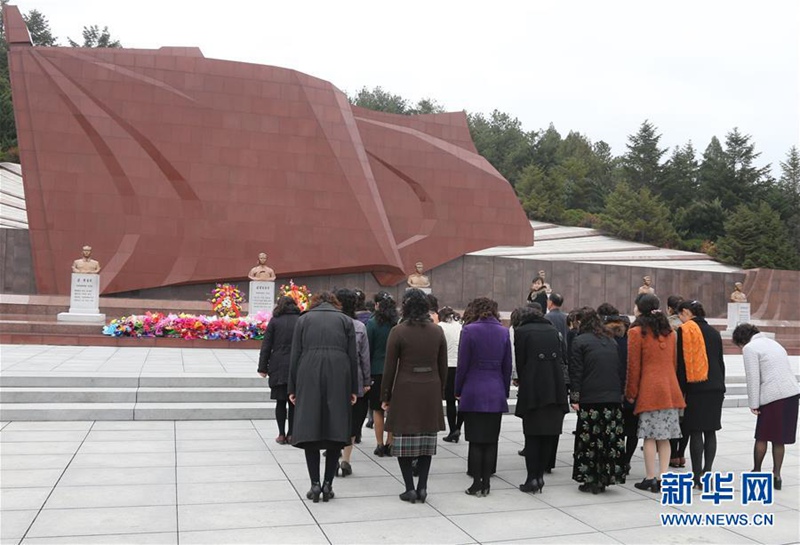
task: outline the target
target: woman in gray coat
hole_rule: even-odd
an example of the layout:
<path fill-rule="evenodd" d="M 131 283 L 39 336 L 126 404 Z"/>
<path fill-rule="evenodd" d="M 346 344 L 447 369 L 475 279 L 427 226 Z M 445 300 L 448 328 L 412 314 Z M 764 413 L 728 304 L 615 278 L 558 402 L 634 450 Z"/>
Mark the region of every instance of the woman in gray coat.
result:
<path fill-rule="evenodd" d="M 309 310 L 300 317 L 295 328 L 292 347 L 288 391 L 290 401 L 295 404 L 295 415 L 292 445 L 304 449 L 311 485 L 307 497 L 317 503 L 321 494 L 324 502 L 334 497 L 332 486 L 342 448 L 351 442 L 351 405 L 355 403 L 359 392 L 355 332 L 352 319 L 339 312 L 340 304 L 334 295 L 329 292 L 322 292 L 312 298 Z M 320 450 L 326 450 L 326 462 L 323 482 L 320 486 Z"/>

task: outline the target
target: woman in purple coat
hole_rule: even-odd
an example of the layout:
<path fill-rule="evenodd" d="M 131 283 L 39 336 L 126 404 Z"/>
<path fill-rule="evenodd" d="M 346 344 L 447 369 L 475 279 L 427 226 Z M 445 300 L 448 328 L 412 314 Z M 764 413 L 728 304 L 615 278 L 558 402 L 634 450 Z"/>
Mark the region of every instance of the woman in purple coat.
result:
<path fill-rule="evenodd" d="M 470 443 L 468 468 L 474 482 L 466 491 L 467 495 L 482 496 L 488 495 L 490 490 L 490 477 L 497 460 L 498 444 L 502 413 L 508 412 L 508 399 L 511 376 L 511 347 L 508 330 L 500 322 L 497 303 L 487 298 L 478 298 L 471 302 L 470 322 L 463 327 L 459 346 L 455 385 L 455 396 L 459 401 L 459 412 L 463 413 L 466 439 Z"/>

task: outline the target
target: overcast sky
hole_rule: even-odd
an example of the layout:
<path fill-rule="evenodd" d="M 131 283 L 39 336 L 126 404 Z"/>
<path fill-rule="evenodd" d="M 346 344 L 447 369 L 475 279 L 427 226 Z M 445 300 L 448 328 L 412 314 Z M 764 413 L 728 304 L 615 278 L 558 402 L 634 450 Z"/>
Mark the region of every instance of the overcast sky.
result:
<path fill-rule="evenodd" d="M 389 1 L 147 0 L 24 0 L 17 3 L 23 13 L 36 8 L 48 18 L 53 32 L 64 46 L 68 36 L 79 42 L 83 25 L 105 25 L 125 47 L 199 46 L 206 57 L 281 66 L 326 79 L 347 93 L 375 85 L 414 101 L 430 96 L 448 109 L 490 113 L 494 108 L 519 118 L 525 130 L 540 130 L 552 123 L 565 136 L 571 129 L 610 144 L 615 154 L 624 153 L 627 139 L 647 117 L 661 130 L 663 146 L 673 147 L 692 140 L 700 156 L 714 134 L 724 141 L 725 134 L 734 127 L 752 136 L 761 154 L 761 164 L 772 163 L 775 171 L 791 145 L 800 145 L 800 2 L 796 0 L 763 0 L 577 1 L 573 0 L 519 1 Z"/>

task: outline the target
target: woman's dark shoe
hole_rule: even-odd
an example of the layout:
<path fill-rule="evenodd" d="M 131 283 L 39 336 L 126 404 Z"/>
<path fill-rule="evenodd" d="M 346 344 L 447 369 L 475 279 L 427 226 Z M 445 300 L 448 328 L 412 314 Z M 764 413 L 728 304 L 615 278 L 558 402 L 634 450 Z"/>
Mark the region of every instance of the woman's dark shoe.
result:
<path fill-rule="evenodd" d="M 413 504 L 417 501 L 417 492 L 413 489 L 405 492 L 399 495 L 399 498 L 403 501 L 409 502 Z"/>
<path fill-rule="evenodd" d="M 519 485 L 519 490 L 523 492 L 535 494 L 540 488 L 537 479 L 533 479 L 531 480 Z"/>
<path fill-rule="evenodd" d="M 639 483 L 635 483 L 634 487 L 640 490 L 645 490 L 653 492 L 657 492 L 660 491 L 660 485 L 655 478 L 649 479 L 645 478 Z"/>
<path fill-rule="evenodd" d="M 669 462 L 669 467 L 676 468 L 682 467 L 680 465 L 680 458 L 671 458 Z"/>
<path fill-rule="evenodd" d="M 424 489 L 419 489 L 416 491 L 417 495 L 417 498 L 420 503 L 424 503 L 426 502 L 427 494 L 427 490 L 423 488 Z"/>
<path fill-rule="evenodd" d="M 291 434 L 286 436 L 286 443 L 289 444 L 291 444 L 293 439 Z"/>
<path fill-rule="evenodd" d="M 630 473 L 631 469 L 631 465 L 629 464 L 625 464 L 623 470 L 623 476 L 627 477 Z"/>
<path fill-rule="evenodd" d="M 310 490 L 306 494 L 307 499 L 311 499 L 314 503 L 318 503 L 320 496 L 322 492 L 322 489 L 319 482 L 313 482 Z"/>
<path fill-rule="evenodd" d="M 348 477 L 346 476 L 352 475 L 352 468 L 349 462 L 345 461 L 341 461 L 339 465 L 339 468 L 341 472 L 341 476 L 344 477 Z"/>
<path fill-rule="evenodd" d="M 593 488 L 591 484 L 587 483 L 582 483 L 584 484 L 579 485 L 578 489 L 579 491 L 589 493 L 590 491 L 591 493 Z"/>
<path fill-rule="evenodd" d="M 483 495 L 483 488 L 481 484 L 474 484 L 464 491 L 466 494 L 471 496 L 482 497 Z"/>
<path fill-rule="evenodd" d="M 773 486 L 774 490 L 781 490 L 782 488 L 782 478 L 778 477 L 773 477 Z"/>
<path fill-rule="evenodd" d="M 286 436 L 282 434 L 278 436 L 277 436 L 275 440 L 276 442 L 277 443 L 281 445 L 285 445 L 287 442 Z"/>
<path fill-rule="evenodd" d="M 446 442 L 457 443 L 458 443 L 460 438 L 461 432 L 457 430 L 452 432 L 442 439 Z"/>
<path fill-rule="evenodd" d="M 686 461 L 685 457 L 681 457 L 680 456 L 678 464 L 679 463 L 678 467 L 680 468 L 684 468 L 686 463 Z"/>
<path fill-rule="evenodd" d="M 383 456 L 387 457 L 391 457 L 392 455 L 392 446 L 391 444 L 387 444 L 383 446 Z"/>
<path fill-rule="evenodd" d="M 378 445 L 375 449 L 373 453 L 376 456 L 380 457 L 384 457 L 385 456 L 384 451 L 384 445 Z"/>
<path fill-rule="evenodd" d="M 369 421 L 366 423 L 366 427 L 372 429 L 374 428 L 374 423 L 373 421 Z"/>
<path fill-rule="evenodd" d="M 359 444 L 362 442 L 362 438 L 361 435 L 356 435 L 354 440 L 355 444 Z"/>
<path fill-rule="evenodd" d="M 322 493 L 322 501 L 327 502 L 331 499 L 335 497 L 335 495 L 332 489 L 332 483 L 326 481 L 323 483 L 321 491 Z"/>

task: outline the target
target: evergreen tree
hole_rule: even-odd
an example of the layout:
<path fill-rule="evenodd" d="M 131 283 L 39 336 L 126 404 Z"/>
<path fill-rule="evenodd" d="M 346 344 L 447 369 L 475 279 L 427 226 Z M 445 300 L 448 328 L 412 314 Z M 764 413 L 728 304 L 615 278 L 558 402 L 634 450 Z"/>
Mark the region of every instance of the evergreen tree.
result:
<path fill-rule="evenodd" d="M 695 151 L 690 141 L 682 147 L 675 147 L 672 155 L 665 165 L 662 183 L 659 187 L 657 194 L 666 202 L 670 209 L 674 210 L 697 198 L 698 184 L 698 163 L 695 156 Z"/>
<path fill-rule="evenodd" d="M 564 187 L 563 178 L 547 174 L 537 164 L 530 164 L 522 172 L 516 187 L 522 206 L 529 218 L 542 221 L 559 223 L 562 219 L 564 212 Z"/>
<path fill-rule="evenodd" d="M 676 230 L 682 241 L 681 248 L 697 252 L 705 242 L 714 242 L 725 233 L 724 224 L 727 214 L 719 199 L 715 199 L 711 202 L 703 200 L 689 200 L 687 204 L 676 211 L 673 220 Z"/>
<path fill-rule="evenodd" d="M 468 119 L 471 135 L 479 154 L 486 159 L 515 187 L 524 168 L 531 163 L 532 149 L 532 143 L 535 137 L 535 133 L 528 133 L 523 130 L 519 120 L 496 110 L 487 118 L 482 114 L 469 114 Z"/>
<path fill-rule="evenodd" d="M 84 43 L 80 44 L 70 38 L 67 39 L 71 47 L 100 48 L 122 48 L 121 41 L 112 38 L 107 26 L 100 30 L 98 25 L 92 25 L 87 27 L 83 27 L 82 35 Z"/>
<path fill-rule="evenodd" d="M 698 171 L 698 181 L 701 198 L 708 202 L 720 197 L 727 180 L 730 175 L 726 158 L 725 153 L 720 142 L 716 136 L 713 136 L 703 155 L 703 159 Z"/>
<path fill-rule="evenodd" d="M 740 205 L 725 223 L 725 236 L 721 237 L 716 246 L 716 255 L 721 261 L 746 268 L 796 269 L 800 267 L 800 257 L 796 249 L 789 241 L 786 229 L 779 216 L 766 202 L 750 205 Z"/>
<path fill-rule="evenodd" d="M 795 145 L 787 153 L 786 161 L 780 161 L 781 175 L 774 192 L 776 205 L 772 207 L 777 210 L 787 228 L 790 240 L 794 242 L 795 249 L 800 253 L 800 153 Z"/>
<path fill-rule="evenodd" d="M 57 40 L 52 34 L 48 21 L 39 11 L 34 9 L 27 13 L 23 18 L 28 28 L 33 46 L 44 46 L 49 47 L 57 45 Z"/>
<path fill-rule="evenodd" d="M 549 127 L 534 140 L 531 160 L 546 172 L 553 168 L 558 164 L 559 158 L 559 152 L 562 142 L 562 137 L 551 122 Z"/>
<path fill-rule="evenodd" d="M 407 114 L 409 109 L 408 102 L 405 98 L 385 91 L 382 87 L 378 86 L 371 90 L 365 86 L 353 96 L 348 96 L 350 103 L 357 106 L 376 111 L 397 114 Z"/>
<path fill-rule="evenodd" d="M 751 202 L 753 198 L 757 197 L 769 173 L 770 165 L 756 169 L 754 162 L 761 154 L 755 151 L 755 145 L 751 140 L 751 136 L 740 133 L 736 127 L 726 135 L 725 154 L 729 177 L 720 197 L 723 204 L 727 209 L 731 209 L 740 204 Z"/>
<path fill-rule="evenodd" d="M 643 188 L 636 191 L 627 184 L 621 181 L 607 199 L 605 211 L 601 216 L 600 228 L 611 235 L 630 240 L 669 247 L 675 244 L 677 240 L 677 235 L 669 219 L 669 209 L 658 196 L 652 194 L 649 189 Z"/>
<path fill-rule="evenodd" d="M 658 193 L 662 177 L 662 170 L 661 159 L 667 150 L 658 147 L 661 135 L 657 133 L 657 128 L 646 119 L 640 127 L 637 133 L 628 137 L 627 152 L 623 157 L 622 162 L 623 172 L 625 181 L 636 191 L 645 188 L 650 189 L 651 193 Z"/>

